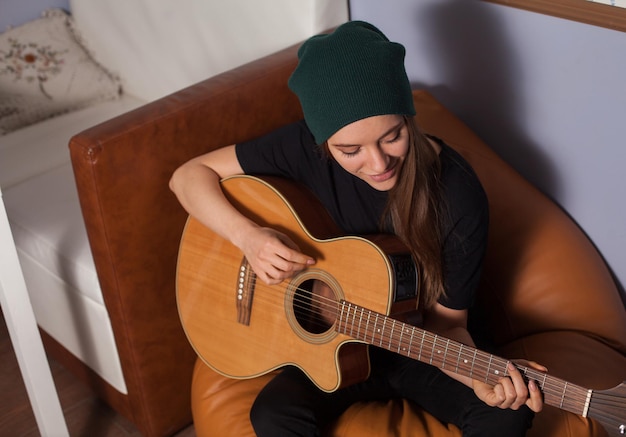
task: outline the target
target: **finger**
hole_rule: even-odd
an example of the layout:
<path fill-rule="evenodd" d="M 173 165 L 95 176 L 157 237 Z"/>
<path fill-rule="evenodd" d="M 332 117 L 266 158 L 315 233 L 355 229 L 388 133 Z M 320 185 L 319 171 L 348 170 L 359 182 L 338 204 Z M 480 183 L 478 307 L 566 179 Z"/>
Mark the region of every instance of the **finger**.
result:
<path fill-rule="evenodd" d="M 274 278 L 283 278 L 290 276 L 292 271 L 294 270 L 292 263 L 284 258 L 278 254 L 273 254 L 265 260 L 266 266 L 266 272 Z"/>
<path fill-rule="evenodd" d="M 506 401 L 506 391 L 504 387 L 501 383 L 497 383 L 499 384 L 494 385 L 492 389 L 492 403 L 489 404 L 492 406 L 502 408 L 507 408 L 502 406 Z"/>
<path fill-rule="evenodd" d="M 279 239 L 284 245 L 286 250 L 278 255 L 293 263 L 300 265 L 310 265 L 315 263 L 315 259 L 302 253 L 300 249 L 290 238 L 283 234 L 279 234 Z"/>
<path fill-rule="evenodd" d="M 298 272 L 303 270 L 311 265 L 315 264 L 315 260 L 299 252 L 288 250 L 290 249 L 283 249 L 276 253 L 270 262 L 273 266 L 282 272 L 287 273 L 286 277 L 289 277 Z"/>
<path fill-rule="evenodd" d="M 279 256 L 275 256 L 272 260 L 267 262 L 265 269 L 269 276 L 273 278 L 281 281 L 292 277 L 298 272 L 306 268 L 303 265 L 291 262 L 286 260 Z"/>
<path fill-rule="evenodd" d="M 514 391 L 512 401 L 509 408 L 516 410 L 520 407 L 525 404 L 529 396 L 528 389 L 526 382 L 523 377 L 520 371 L 516 368 L 514 364 L 510 363 L 508 365 L 508 369 L 513 390 Z"/>
<path fill-rule="evenodd" d="M 533 380 L 531 380 L 528 385 L 530 396 L 526 403 L 527 406 L 533 411 L 537 413 L 541 411 L 543 407 L 543 397 L 536 382 Z"/>
<path fill-rule="evenodd" d="M 516 389 L 513 382 L 510 378 L 502 378 L 496 386 L 494 386 L 494 390 L 500 386 L 502 395 L 501 394 L 502 399 L 498 405 L 498 407 L 503 409 L 510 408 L 517 403 L 517 394 Z M 527 400 L 524 398 L 524 402 Z"/>
<path fill-rule="evenodd" d="M 527 364 L 534 369 L 543 372 L 548 372 L 548 368 L 536 362 L 532 361 L 528 361 Z"/>
<path fill-rule="evenodd" d="M 532 361 L 521 359 L 517 359 L 513 360 L 514 363 L 519 365 L 520 366 L 524 366 L 529 367 L 542 372 L 547 372 L 548 370 L 546 367 L 534 361 Z"/>
<path fill-rule="evenodd" d="M 258 279 L 269 285 L 276 285 L 282 282 L 286 278 L 291 276 L 291 274 L 283 271 L 275 266 L 270 262 L 266 260 L 256 260 L 255 263 L 251 265 L 253 270 L 256 274 Z M 284 259 L 282 262 L 284 263 Z"/>
<path fill-rule="evenodd" d="M 315 259 L 302 253 L 297 250 L 292 250 L 285 247 L 279 252 L 276 254 L 289 263 L 301 269 L 307 266 L 315 263 Z"/>
<path fill-rule="evenodd" d="M 269 285 L 276 285 L 283 281 L 280 279 L 274 278 L 266 273 L 264 272 L 259 274 L 258 273 L 257 277 L 266 284 Z"/>

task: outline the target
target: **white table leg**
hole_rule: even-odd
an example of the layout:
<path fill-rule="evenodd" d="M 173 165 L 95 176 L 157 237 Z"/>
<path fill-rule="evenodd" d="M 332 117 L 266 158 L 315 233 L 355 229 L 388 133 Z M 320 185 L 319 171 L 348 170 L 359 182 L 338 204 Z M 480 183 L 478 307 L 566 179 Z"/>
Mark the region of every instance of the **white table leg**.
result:
<path fill-rule="evenodd" d="M 0 302 L 7 326 L 37 423 L 41 435 L 48 437 L 61 437 L 69 435 L 41 338 L 39 333 L 11 232 L 6 211 L 0 189 Z"/>

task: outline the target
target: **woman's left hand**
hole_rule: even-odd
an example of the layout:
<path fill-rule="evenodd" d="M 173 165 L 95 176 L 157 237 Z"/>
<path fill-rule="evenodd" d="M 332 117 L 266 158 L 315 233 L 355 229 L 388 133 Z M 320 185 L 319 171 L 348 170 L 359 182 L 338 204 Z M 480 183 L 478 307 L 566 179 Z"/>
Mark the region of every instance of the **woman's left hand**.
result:
<path fill-rule="evenodd" d="M 473 379 L 472 386 L 477 397 L 483 401 L 488 405 L 505 409 L 509 408 L 515 410 L 519 409 L 522 405 L 527 405 L 532 411 L 537 412 L 541 411 L 543 407 L 543 397 L 536 382 L 532 380 L 527 385 L 521 373 L 513 363 L 508 363 L 508 370 L 509 376 L 501 378 L 496 385 L 492 385 Z M 547 372 L 546 368 L 534 362 L 522 360 L 518 360 L 517 363 L 543 372 Z"/>

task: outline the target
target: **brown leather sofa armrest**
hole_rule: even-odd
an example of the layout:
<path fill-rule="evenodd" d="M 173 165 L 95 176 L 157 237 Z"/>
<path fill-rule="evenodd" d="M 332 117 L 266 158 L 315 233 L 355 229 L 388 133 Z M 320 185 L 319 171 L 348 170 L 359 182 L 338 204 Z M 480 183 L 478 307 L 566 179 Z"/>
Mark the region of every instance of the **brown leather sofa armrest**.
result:
<path fill-rule="evenodd" d="M 257 136 L 301 117 L 299 104 L 285 84 L 297 61 L 295 46 L 204 81 L 77 134 L 70 142 L 70 151 L 81 205 L 106 307 L 110 316 L 128 390 L 127 398 L 111 389 L 103 396 L 137 424 L 144 435 L 161 435 L 190 422 L 190 384 L 195 355 L 188 343 L 180 325 L 175 302 L 175 272 L 179 241 L 187 215 L 168 188 L 168 181 L 175 168 L 188 159 L 215 148 Z"/>

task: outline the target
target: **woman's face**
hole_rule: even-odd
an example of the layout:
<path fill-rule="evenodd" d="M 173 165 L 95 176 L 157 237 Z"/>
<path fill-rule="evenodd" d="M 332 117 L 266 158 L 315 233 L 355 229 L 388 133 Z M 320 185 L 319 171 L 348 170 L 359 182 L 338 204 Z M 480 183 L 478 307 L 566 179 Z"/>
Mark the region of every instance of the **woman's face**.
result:
<path fill-rule="evenodd" d="M 345 170 L 361 179 L 377 190 L 382 191 L 387 191 L 394 187 L 397 181 L 400 170 L 408 151 L 409 143 L 408 130 L 404 118 L 400 115 L 382 115 L 367 118 L 354 122 L 344 127 L 331 136 L 327 142 L 329 152 L 334 158 Z"/>

